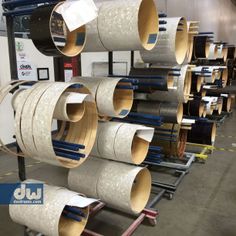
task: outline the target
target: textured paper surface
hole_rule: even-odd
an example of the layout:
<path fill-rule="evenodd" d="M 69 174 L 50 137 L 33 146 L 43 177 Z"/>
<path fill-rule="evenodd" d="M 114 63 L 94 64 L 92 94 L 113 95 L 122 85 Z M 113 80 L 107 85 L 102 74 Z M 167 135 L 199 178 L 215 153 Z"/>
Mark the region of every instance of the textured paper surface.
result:
<path fill-rule="evenodd" d="M 182 64 L 185 58 L 183 58 L 183 61 L 178 63 L 176 57 L 176 35 L 179 23 L 182 18 L 178 17 L 180 18 L 164 18 L 164 20 L 168 22 L 165 25 L 166 31 L 162 31 L 159 33 L 159 37 L 156 45 L 155 48 L 150 51 L 142 50 L 141 51 L 141 56 L 143 60 L 145 63 L 149 63 L 165 65 L 178 65 Z M 187 22 L 183 17 L 185 26 L 186 24 L 185 30 L 186 35 L 187 33 Z M 187 39 L 186 41 L 186 45 L 188 43 Z M 186 52 L 184 53 L 187 53 L 187 48 L 186 46 Z"/>
<path fill-rule="evenodd" d="M 143 168 L 116 162 L 94 158 L 95 157 L 90 157 L 81 167 L 76 169 L 70 170 L 68 180 L 69 188 L 75 191 L 82 192 L 88 196 L 100 199 L 104 202 L 109 206 L 122 211 L 130 213 L 139 213 L 134 211 L 133 210 L 131 204 L 131 193 L 133 185 L 137 175 Z M 147 186 L 147 195 L 151 194 L 150 193 L 149 186 Z M 94 174 L 88 175 L 88 173 L 93 173 L 94 170 Z M 150 181 L 147 185 L 152 183 Z M 146 204 L 142 207 L 144 208 Z"/>
<path fill-rule="evenodd" d="M 79 208 L 81 204 L 86 206 L 88 206 L 90 202 L 94 202 L 94 199 L 87 199 L 80 196 L 75 192 L 73 192 L 61 187 L 51 186 L 44 184 L 44 205 L 9 205 L 9 211 L 11 219 L 15 222 L 22 225 L 28 226 L 29 228 L 46 235 L 55 236 L 59 236 L 59 223 L 61 216 L 63 210 L 66 205 L 71 205 Z M 42 183 L 37 181 L 26 181 L 26 183 Z M 88 216 L 85 220 L 85 224 L 86 224 Z M 81 231 L 77 234 L 82 233 Z"/>
<path fill-rule="evenodd" d="M 140 163 L 134 163 L 132 150 L 136 148 L 133 143 L 134 141 L 135 135 L 140 138 L 150 143 L 154 134 L 154 129 L 139 125 L 130 124 L 114 122 L 100 122 L 99 125 L 97 139 L 91 154 L 94 156 L 107 159 L 123 162 L 135 164 L 141 164 L 146 157 L 146 155 L 140 156 Z"/>

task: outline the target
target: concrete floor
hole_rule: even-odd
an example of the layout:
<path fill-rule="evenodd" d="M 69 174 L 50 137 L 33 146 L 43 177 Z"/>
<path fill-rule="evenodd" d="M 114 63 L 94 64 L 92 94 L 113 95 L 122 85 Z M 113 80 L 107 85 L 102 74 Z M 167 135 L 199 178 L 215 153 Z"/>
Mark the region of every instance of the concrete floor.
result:
<path fill-rule="evenodd" d="M 160 216 L 156 227 L 152 227 L 147 224 L 141 225 L 134 235 L 156 235 L 167 236 L 171 235 L 176 236 L 236 236 L 236 176 L 235 172 L 236 168 L 236 152 L 229 152 L 217 151 L 203 164 L 195 163 L 187 177 L 184 179 L 172 201 L 164 199 L 155 207 L 160 211 Z M 124 215 L 119 215 L 112 211 L 106 210 L 96 216 L 89 224 L 89 228 L 105 235 L 119 236 L 132 221 L 132 218 Z M 27 160 L 27 177 L 46 181 L 51 184 L 66 186 L 66 180 L 67 170 L 43 164 L 40 164 L 35 161 Z M 232 143 L 236 143 L 236 115 L 235 113 L 218 130 L 218 136 L 216 146 L 221 147 L 232 148 Z M 15 182 L 18 180 L 17 173 L 17 160 L 13 157 L 9 157 L 0 152 L 0 182 Z M 0 206 L 0 235 L 9 236 L 19 236 L 23 235 L 23 227 L 12 222 L 9 217 L 8 211 L 8 207 Z M 220 135 L 231 136 L 235 136 L 234 138 L 222 137 Z"/>

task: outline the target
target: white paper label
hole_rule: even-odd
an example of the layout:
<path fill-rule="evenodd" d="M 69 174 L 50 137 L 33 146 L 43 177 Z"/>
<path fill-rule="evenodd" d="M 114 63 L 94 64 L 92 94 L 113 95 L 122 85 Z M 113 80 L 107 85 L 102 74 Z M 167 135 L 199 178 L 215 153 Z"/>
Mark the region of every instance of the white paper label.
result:
<path fill-rule="evenodd" d="M 70 198 L 70 201 L 66 204 L 72 206 L 76 206 L 80 208 L 84 208 L 100 200 L 89 198 L 87 198 L 82 196 L 76 195 L 78 196 L 74 196 L 71 200 Z"/>
<path fill-rule="evenodd" d="M 57 13 L 61 14 L 70 32 L 77 29 L 83 25 L 84 25 L 95 19 L 98 15 L 98 10 L 93 0 L 68 0 L 57 8 Z"/>

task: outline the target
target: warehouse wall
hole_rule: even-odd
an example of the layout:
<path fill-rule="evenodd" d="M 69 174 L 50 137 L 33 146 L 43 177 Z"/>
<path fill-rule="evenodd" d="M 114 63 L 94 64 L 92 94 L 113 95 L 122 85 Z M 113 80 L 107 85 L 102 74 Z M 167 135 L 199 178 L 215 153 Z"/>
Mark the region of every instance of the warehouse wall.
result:
<path fill-rule="evenodd" d="M 15 141 L 12 138 L 14 133 L 13 120 L 13 112 L 11 108 L 11 95 L 9 95 L 4 103 L 0 107 L 0 136 L 5 143 L 11 143 Z M 24 46 L 24 51 L 27 55 L 27 59 L 36 67 L 45 67 L 49 68 L 50 80 L 54 80 L 53 58 L 48 57 L 43 55 L 36 49 L 31 40 L 23 39 L 17 39 L 16 42 L 23 42 Z M 8 46 L 6 37 L 0 37 L 0 85 L 6 85 L 11 79 L 10 72 L 10 68 L 8 52 Z"/>
<path fill-rule="evenodd" d="M 180 16 L 186 16 L 188 20 L 200 20 L 200 31 L 215 31 L 215 40 L 223 40 L 228 42 L 232 44 L 236 44 L 236 5 L 233 4 L 231 0 L 156 0 L 159 10 L 167 13 L 169 17 Z"/>

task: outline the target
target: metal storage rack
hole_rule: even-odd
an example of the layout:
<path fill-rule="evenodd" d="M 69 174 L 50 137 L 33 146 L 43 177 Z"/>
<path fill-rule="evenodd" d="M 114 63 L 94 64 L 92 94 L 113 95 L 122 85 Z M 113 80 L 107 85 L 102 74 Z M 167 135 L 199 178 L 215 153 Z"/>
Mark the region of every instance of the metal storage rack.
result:
<path fill-rule="evenodd" d="M 37 6 L 37 4 L 51 4 L 60 2 L 55 0 L 35 0 L 32 6 L 32 1 L 28 0 L 6 0 L 1 4 L 4 10 L 4 14 L 3 14 L 6 18 L 7 31 L 9 54 L 9 59 L 11 76 L 11 80 L 18 80 L 17 65 L 16 52 L 15 43 L 14 20 L 15 16 L 30 15 Z M 140 226 L 145 219 L 148 219 L 151 225 L 155 226 L 157 222 L 157 218 L 159 214 L 157 210 L 150 209 L 161 199 L 162 195 L 160 194 L 148 205 L 148 209 L 145 209 L 134 221 L 125 231 L 121 236 L 129 236 L 133 234 L 136 229 Z M 56 81 L 64 81 L 63 58 L 54 58 L 54 69 Z M 18 175 L 20 180 L 23 181 L 27 179 L 26 175 L 25 158 L 19 156 L 17 157 L 18 163 Z M 105 207 L 105 204 L 101 202 L 95 206 L 91 210 L 90 215 L 93 216 Z M 109 74 L 113 74 L 113 52 L 108 52 L 109 66 Z M 101 235 L 86 229 L 85 230 L 82 235 L 87 235 L 96 236 Z M 25 228 L 24 235 L 27 236 L 29 231 Z M 20 152 L 18 145 L 17 147 L 17 151 Z M 35 235 L 42 235 L 37 233 Z M 131 53 L 131 57 L 134 55 Z"/>

